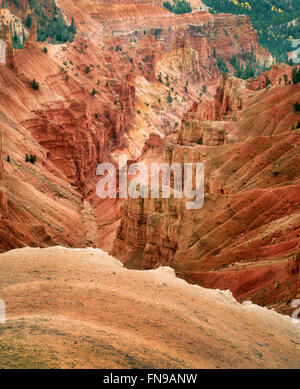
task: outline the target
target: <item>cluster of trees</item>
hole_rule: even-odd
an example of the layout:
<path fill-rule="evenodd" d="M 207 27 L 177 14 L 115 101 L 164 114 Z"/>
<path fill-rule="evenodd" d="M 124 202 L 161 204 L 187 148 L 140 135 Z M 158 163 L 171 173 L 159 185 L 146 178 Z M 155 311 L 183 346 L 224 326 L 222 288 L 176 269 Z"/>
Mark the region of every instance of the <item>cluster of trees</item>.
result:
<path fill-rule="evenodd" d="M 292 71 L 292 80 L 294 84 L 300 83 L 300 67 L 298 70 L 297 67 L 294 67 Z"/>
<path fill-rule="evenodd" d="M 255 76 L 259 76 L 260 74 L 268 69 L 265 65 L 261 66 L 256 57 L 253 53 L 249 53 L 251 54 L 243 54 L 240 59 L 238 56 L 233 56 L 230 60 L 231 65 L 232 65 L 235 70 L 235 74 L 234 75 L 239 78 L 246 79 L 252 78 Z"/>
<path fill-rule="evenodd" d="M 248 14 L 252 23 L 258 34 L 260 43 L 269 50 L 272 54 L 280 62 L 288 62 L 288 57 L 287 52 L 292 50 L 292 40 L 288 38 L 292 37 L 296 39 L 300 37 L 300 23 L 295 19 L 300 18 L 300 4 L 299 0 L 258 0 L 245 2 L 238 0 L 206 0 L 205 4 L 210 7 L 215 12 L 239 14 Z M 288 23 L 295 20 L 295 22 Z"/>
<path fill-rule="evenodd" d="M 156 37 L 154 38 L 158 38 L 162 31 L 162 28 L 154 28 L 156 29 L 152 29 L 151 28 L 150 33 Z"/>
<path fill-rule="evenodd" d="M 239 78 L 243 79 L 247 79 L 252 78 L 255 76 L 259 76 L 263 71 L 270 70 L 264 65 L 262 66 L 257 60 L 256 56 L 252 53 L 244 53 L 237 56 L 230 57 L 230 63 L 234 69 L 234 75 Z M 216 51 L 214 48 L 213 53 L 214 58 L 216 58 L 217 65 L 221 73 L 225 73 L 230 71 L 228 67 L 226 62 L 225 62 L 222 57 L 216 55 Z"/>
<path fill-rule="evenodd" d="M 72 42 L 77 31 L 73 17 L 69 26 L 64 19 L 61 9 L 57 7 L 55 1 L 51 0 L 45 0 L 37 2 L 36 0 L 29 0 L 29 6 L 31 10 L 31 14 L 28 14 L 25 21 L 25 24 L 28 29 L 32 28 L 33 17 L 37 24 L 37 35 L 38 41 L 45 41 L 50 38 L 51 43 L 63 43 L 68 41 Z M 26 40 L 24 29 L 22 31 L 22 35 L 16 32 L 15 24 L 10 26 L 12 32 L 14 48 L 20 49 L 23 48 Z M 20 0 L 2 0 L 2 7 L 12 8 L 15 6 L 20 9 Z M 47 12 L 49 3 L 51 3 L 51 16 Z M 23 3 L 21 5 L 23 8 Z"/>
<path fill-rule="evenodd" d="M 51 0 L 45 0 L 44 4 L 38 5 L 35 0 L 31 0 L 30 5 L 32 10 L 34 10 L 35 19 L 37 20 L 37 35 L 38 41 L 46 41 L 49 37 L 52 43 L 63 43 L 67 41 L 72 42 L 77 31 L 75 23 L 73 17 L 69 26 L 64 19 L 62 12 L 56 5 L 56 4 L 53 0 L 52 5 L 52 17 L 49 17 L 46 12 L 47 1 Z"/>
<path fill-rule="evenodd" d="M 227 65 L 224 60 L 220 57 L 218 57 L 216 58 L 218 67 L 220 71 L 220 72 L 225 73 L 229 72 L 228 66 Z"/>
<path fill-rule="evenodd" d="M 26 152 L 25 158 L 25 162 L 31 162 L 29 163 L 36 164 L 34 163 L 38 160 L 37 159 L 36 155 L 32 155 L 30 152 L 29 156 Z"/>
<path fill-rule="evenodd" d="M 245 66 L 243 62 L 242 64 L 237 57 L 238 56 L 233 56 L 230 60 L 231 65 L 234 67 L 235 71 L 235 76 L 239 78 L 246 79 L 254 77 L 255 73 L 255 70 L 253 65 L 249 62 L 245 63 L 247 64 Z"/>
<path fill-rule="evenodd" d="M 20 1 L 18 0 L 2 0 L 2 8 L 10 8 L 11 4 L 12 5 L 16 6 L 19 10 L 22 6 L 22 9 L 24 9 L 23 3 L 22 3 L 20 8 Z"/>
<path fill-rule="evenodd" d="M 168 1 L 164 2 L 163 5 L 163 6 L 171 12 L 175 13 L 176 14 L 183 14 L 188 13 L 192 11 L 192 8 L 189 2 L 185 0 L 173 0 L 173 4 L 172 4 Z"/>

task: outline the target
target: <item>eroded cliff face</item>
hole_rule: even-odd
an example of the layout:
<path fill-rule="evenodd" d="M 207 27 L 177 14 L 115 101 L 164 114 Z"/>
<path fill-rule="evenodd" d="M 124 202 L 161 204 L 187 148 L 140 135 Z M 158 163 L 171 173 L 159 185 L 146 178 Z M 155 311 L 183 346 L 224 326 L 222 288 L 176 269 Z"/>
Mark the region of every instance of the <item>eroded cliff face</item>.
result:
<path fill-rule="evenodd" d="M 172 14 L 162 7 L 162 2 L 130 1 L 124 3 L 60 0 L 58 4 L 66 15 L 68 22 L 74 17 L 78 32 L 73 42 L 60 45 L 36 42 L 36 25 L 34 21 L 31 31 L 23 29 L 27 39 L 24 50 L 12 50 L 8 64 L 0 67 L 1 92 L 0 97 L 4 168 L 1 213 L 7 215 L 1 226 L 0 250 L 27 245 L 38 245 L 42 247 L 56 243 L 83 246 L 87 244 L 111 249 L 118 222 L 121 201 L 100 202 L 95 193 L 97 164 L 103 161 L 117 162 L 119 153 L 126 153 L 130 159 L 137 160 L 150 134 L 162 137 L 175 132 L 179 127 L 183 114 L 200 101 L 207 101 L 207 107 L 214 98 L 219 76 L 216 60 L 216 56 L 247 52 L 252 52 L 263 61 L 269 55 L 258 45 L 256 34 L 247 17 L 230 15 L 212 15 L 205 11 L 182 15 Z M 205 142 L 212 144 L 223 142 L 222 131 L 219 139 L 217 133 L 204 135 Z M 10 9 L 21 21 L 27 14 L 27 1 L 22 9 Z M 25 161 L 25 155 L 31 153 L 38 158 L 34 165 Z M 145 145 L 155 150 L 155 137 Z M 39 90 L 34 90 L 31 84 L 34 78 L 39 84 Z M 194 1 L 192 5 L 199 10 L 202 2 Z M 84 199 L 91 201 L 91 208 L 85 204 Z M 93 232 L 86 237 L 88 225 Z M 216 119 L 209 113 L 207 119 Z M 10 154 L 10 162 L 5 160 Z"/>
<path fill-rule="evenodd" d="M 201 144 L 209 146 L 217 146 L 221 145 L 225 143 L 225 122 L 207 121 L 192 120 L 188 121 L 183 121 L 182 127 L 179 131 L 178 136 L 178 144 L 189 146 L 197 144 Z"/>

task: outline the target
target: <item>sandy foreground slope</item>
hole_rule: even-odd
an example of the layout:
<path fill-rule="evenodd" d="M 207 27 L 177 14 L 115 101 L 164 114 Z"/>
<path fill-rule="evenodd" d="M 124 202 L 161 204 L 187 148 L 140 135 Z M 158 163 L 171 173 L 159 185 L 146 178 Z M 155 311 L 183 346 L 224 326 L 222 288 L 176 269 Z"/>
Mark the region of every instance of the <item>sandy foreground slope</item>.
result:
<path fill-rule="evenodd" d="M 249 303 L 238 304 L 232 297 L 230 293 L 206 289 L 189 284 L 175 277 L 173 270 L 167 267 L 146 271 L 127 270 L 120 262 L 99 249 L 72 249 L 60 247 L 53 247 L 48 249 L 30 248 L 16 249 L 0 255 L 0 298 L 6 302 L 7 319 L 5 324 L 0 324 L 0 368 L 244 368 L 300 368 L 300 322 L 290 318 Z"/>

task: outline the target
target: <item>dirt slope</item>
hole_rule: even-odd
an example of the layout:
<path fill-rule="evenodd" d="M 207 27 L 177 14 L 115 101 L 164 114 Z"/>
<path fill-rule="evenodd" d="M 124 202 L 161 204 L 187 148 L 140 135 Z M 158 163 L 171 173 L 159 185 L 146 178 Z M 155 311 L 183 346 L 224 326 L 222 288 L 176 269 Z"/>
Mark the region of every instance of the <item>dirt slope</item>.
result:
<path fill-rule="evenodd" d="M 249 303 L 238 304 L 228 292 L 204 289 L 198 286 L 189 285 L 185 281 L 175 278 L 173 270 L 167 267 L 148 271 L 125 270 L 120 262 L 99 249 L 69 249 L 58 246 L 46 249 L 30 248 L 17 249 L 0 255 L 0 297 L 6 302 L 7 322 L 1 325 L 0 340 L 0 368 L 9 368 L 168 368 L 300 368 L 300 324 L 290 318 Z"/>

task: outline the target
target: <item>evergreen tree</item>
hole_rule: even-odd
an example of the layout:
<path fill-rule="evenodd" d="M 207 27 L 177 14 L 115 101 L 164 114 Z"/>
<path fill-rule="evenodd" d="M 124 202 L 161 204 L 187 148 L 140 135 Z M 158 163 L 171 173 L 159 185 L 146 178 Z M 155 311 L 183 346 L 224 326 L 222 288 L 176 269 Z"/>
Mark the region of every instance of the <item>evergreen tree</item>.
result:
<path fill-rule="evenodd" d="M 25 23 L 27 28 L 30 29 L 31 28 L 32 20 L 30 14 L 28 14 L 26 18 L 26 22 Z"/>
<path fill-rule="evenodd" d="M 221 57 L 217 57 L 217 64 L 220 71 L 220 72 L 225 73 L 227 73 L 229 71 L 228 67 L 224 61 Z"/>
<path fill-rule="evenodd" d="M 294 104 L 294 108 L 296 112 L 300 112 L 300 103 L 298 101 Z"/>
<path fill-rule="evenodd" d="M 35 0 L 30 0 L 30 6 L 33 14 L 37 23 L 37 35 L 38 41 L 43 42 L 50 38 L 51 43 L 63 43 L 68 41 L 73 43 L 74 37 L 77 31 L 73 17 L 71 20 L 71 24 L 69 26 L 64 19 L 62 12 L 56 5 L 53 0 L 52 6 L 53 8 L 52 17 L 49 17 L 46 12 L 47 2 L 40 6 L 36 2 Z M 26 24 L 28 28 L 31 26 L 32 22 L 31 18 L 29 15 L 26 19 Z"/>
<path fill-rule="evenodd" d="M 292 80 L 294 84 L 296 84 L 300 82 L 300 67 L 298 70 L 297 67 L 294 67 L 292 71 Z"/>
<path fill-rule="evenodd" d="M 268 76 L 266 76 L 266 86 L 268 86 L 272 84 L 272 83 Z"/>
<path fill-rule="evenodd" d="M 33 78 L 32 84 L 32 88 L 35 90 L 39 90 L 39 83 L 34 79 Z"/>
<path fill-rule="evenodd" d="M 70 30 L 73 34 L 74 36 L 77 32 L 77 30 L 75 24 L 73 16 L 71 20 Z"/>

